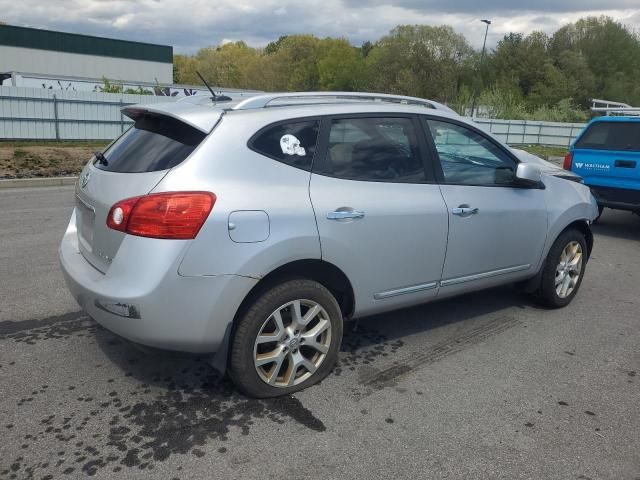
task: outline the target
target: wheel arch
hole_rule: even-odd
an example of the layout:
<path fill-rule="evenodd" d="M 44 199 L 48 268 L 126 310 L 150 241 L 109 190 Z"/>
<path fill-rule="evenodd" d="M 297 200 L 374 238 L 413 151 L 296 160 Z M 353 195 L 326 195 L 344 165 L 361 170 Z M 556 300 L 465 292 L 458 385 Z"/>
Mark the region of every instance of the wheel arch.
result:
<path fill-rule="evenodd" d="M 594 242 L 594 238 L 593 233 L 587 220 L 576 220 L 563 229 L 556 237 L 556 240 L 561 234 L 570 229 L 575 229 L 579 231 L 584 235 L 585 241 L 587 245 L 587 261 L 590 257 L 593 249 Z"/>
<path fill-rule="evenodd" d="M 343 271 L 332 263 L 318 259 L 303 259 L 286 263 L 276 268 L 260 279 L 247 295 L 238 309 L 236 318 L 256 296 L 275 284 L 290 278 L 303 278 L 316 281 L 328 289 L 335 297 L 342 311 L 343 317 L 348 318 L 352 315 L 355 309 L 355 299 L 354 292 L 351 282 Z"/>
<path fill-rule="evenodd" d="M 582 219 L 573 221 L 557 232 L 548 243 L 544 250 L 544 254 L 540 261 L 540 265 L 535 276 L 519 284 L 522 286 L 523 291 L 531 293 L 538 289 L 546 260 L 550 250 L 558 238 L 565 232 L 571 229 L 575 229 L 581 232 L 584 236 L 587 247 L 587 262 L 591 255 L 594 243 L 594 237 L 589 224 L 587 220 Z"/>

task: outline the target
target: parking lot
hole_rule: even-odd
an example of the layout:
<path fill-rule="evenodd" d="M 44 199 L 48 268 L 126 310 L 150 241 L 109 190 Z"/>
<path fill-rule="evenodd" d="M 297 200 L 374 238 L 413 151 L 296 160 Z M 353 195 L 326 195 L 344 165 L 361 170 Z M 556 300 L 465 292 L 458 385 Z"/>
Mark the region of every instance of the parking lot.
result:
<path fill-rule="evenodd" d="M 321 384 L 289 397 L 272 400 L 254 400 L 243 397 L 209 368 L 205 358 L 166 353 L 143 353 L 100 327 L 82 313 L 67 292 L 58 266 L 57 247 L 73 207 L 73 188 L 0 189 L 0 478 L 75 478 L 87 475 L 102 478 L 224 479 L 273 478 L 371 478 L 640 479 L 640 289 L 640 217 L 607 209 L 595 229 L 595 250 L 578 297 L 566 310 L 543 310 L 511 288 L 502 288 L 367 319 L 347 328 L 337 369 Z"/>

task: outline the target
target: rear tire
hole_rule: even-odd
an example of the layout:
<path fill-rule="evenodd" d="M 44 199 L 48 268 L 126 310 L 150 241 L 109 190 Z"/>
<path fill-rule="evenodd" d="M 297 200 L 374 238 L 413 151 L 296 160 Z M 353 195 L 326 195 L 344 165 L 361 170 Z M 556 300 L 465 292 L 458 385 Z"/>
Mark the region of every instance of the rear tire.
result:
<path fill-rule="evenodd" d="M 549 252 L 544 265 L 537 296 L 541 303 L 550 308 L 562 308 L 569 304 L 576 295 L 581 285 L 585 271 L 588 253 L 585 237 L 579 230 L 569 229 L 564 232 L 556 239 Z"/>
<path fill-rule="evenodd" d="M 335 364 L 342 338 L 343 322 L 340 308 L 334 296 L 322 285 L 312 280 L 298 279 L 283 282 L 263 292 L 240 317 L 234 334 L 230 353 L 229 374 L 236 386 L 245 394 L 259 398 L 275 397 L 292 393 L 316 384 L 327 376 Z"/>

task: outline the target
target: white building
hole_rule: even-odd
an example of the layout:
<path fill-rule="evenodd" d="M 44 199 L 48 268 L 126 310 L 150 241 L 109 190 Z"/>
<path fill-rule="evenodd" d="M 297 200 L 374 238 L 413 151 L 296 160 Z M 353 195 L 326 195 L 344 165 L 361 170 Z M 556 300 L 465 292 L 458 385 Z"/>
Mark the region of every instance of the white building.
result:
<path fill-rule="evenodd" d="M 173 83 L 173 48 L 169 46 L 120 40 L 7 25 L 0 25 L 0 84 L 18 86 L 60 88 L 49 84 L 59 81 L 76 87 L 81 84 L 92 85 L 104 78 L 126 85 L 169 85 Z M 80 85 L 79 90 L 85 89 Z"/>

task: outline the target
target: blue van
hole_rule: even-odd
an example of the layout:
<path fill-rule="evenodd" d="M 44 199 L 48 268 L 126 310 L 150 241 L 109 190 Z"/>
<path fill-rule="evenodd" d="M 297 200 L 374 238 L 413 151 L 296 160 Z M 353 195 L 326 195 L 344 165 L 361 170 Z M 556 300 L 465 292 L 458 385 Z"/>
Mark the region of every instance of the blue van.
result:
<path fill-rule="evenodd" d="M 597 200 L 601 214 L 604 207 L 631 211 L 640 214 L 640 117 L 626 116 L 607 116 L 595 118 L 589 123 L 572 144 L 564 160 L 564 168 L 581 176 L 592 191 Z"/>

